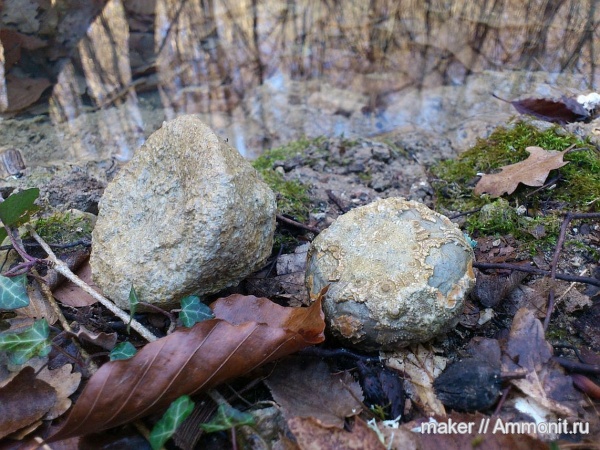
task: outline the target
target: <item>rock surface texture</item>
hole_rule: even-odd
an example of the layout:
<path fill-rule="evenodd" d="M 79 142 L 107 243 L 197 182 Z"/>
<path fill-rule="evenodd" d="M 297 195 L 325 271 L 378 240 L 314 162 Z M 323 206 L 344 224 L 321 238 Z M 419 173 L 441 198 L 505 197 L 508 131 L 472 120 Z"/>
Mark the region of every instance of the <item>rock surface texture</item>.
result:
<path fill-rule="evenodd" d="M 165 124 L 153 134 L 107 187 L 99 205 L 99 216 L 94 230 L 91 263 L 94 280 L 107 296 L 123 308 L 128 308 L 128 295 L 133 284 L 141 300 L 161 306 L 173 306 L 182 296 L 193 293 L 203 294 L 216 292 L 226 287 L 234 285 L 262 265 L 271 252 L 275 221 L 276 204 L 274 194 L 245 159 L 195 116 L 181 116 Z"/>
<path fill-rule="evenodd" d="M 339 217 L 334 223 L 315 238 L 308 253 L 306 281 L 311 296 L 315 295 L 326 285 L 331 284 L 323 305 L 329 329 L 334 335 L 352 345 L 367 350 L 394 349 L 413 343 L 426 341 L 454 326 L 463 308 L 465 294 L 473 287 L 475 280 L 472 268 L 473 251 L 460 230 L 450 220 L 419 203 L 398 198 L 387 198 L 355 209 Z"/>

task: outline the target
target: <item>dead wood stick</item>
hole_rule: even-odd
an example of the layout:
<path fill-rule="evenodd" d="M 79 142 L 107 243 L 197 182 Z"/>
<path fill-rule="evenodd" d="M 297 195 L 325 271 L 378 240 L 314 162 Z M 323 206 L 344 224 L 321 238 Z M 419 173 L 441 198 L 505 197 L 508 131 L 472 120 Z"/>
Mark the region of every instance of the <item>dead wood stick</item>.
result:
<path fill-rule="evenodd" d="M 472 267 L 479 269 L 497 269 L 514 270 L 539 275 L 550 276 L 551 272 L 546 270 L 516 264 L 504 263 L 485 263 L 475 262 Z M 600 287 L 600 280 L 596 278 L 577 276 L 566 274 L 556 273 L 554 278 L 566 281 L 584 283 Z"/>
<path fill-rule="evenodd" d="M 302 223 L 286 217 L 282 215 L 277 214 L 276 216 L 276 220 L 281 223 L 285 223 L 285 224 L 311 232 L 315 234 L 319 234 L 320 230 L 314 227 L 309 226 Z"/>

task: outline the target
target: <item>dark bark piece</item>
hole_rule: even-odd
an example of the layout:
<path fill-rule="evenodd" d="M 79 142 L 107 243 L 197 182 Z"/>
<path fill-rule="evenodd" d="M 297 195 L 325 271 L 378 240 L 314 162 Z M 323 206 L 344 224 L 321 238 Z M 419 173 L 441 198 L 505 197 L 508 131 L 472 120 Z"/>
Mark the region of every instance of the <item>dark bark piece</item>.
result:
<path fill-rule="evenodd" d="M 375 365 L 366 363 L 358 360 L 357 365 L 360 377 L 360 381 L 365 398 L 365 402 L 370 405 L 390 406 L 390 418 L 394 419 L 403 414 L 405 401 L 405 393 L 403 387 L 403 383 L 398 373 L 380 364 Z"/>
<path fill-rule="evenodd" d="M 451 364 L 435 381 L 433 385 L 439 400 L 448 408 L 459 411 L 469 411 L 484 410 L 492 406 L 499 397 L 502 382 L 499 368 L 495 368 L 483 361 L 472 359 L 468 359 Z"/>

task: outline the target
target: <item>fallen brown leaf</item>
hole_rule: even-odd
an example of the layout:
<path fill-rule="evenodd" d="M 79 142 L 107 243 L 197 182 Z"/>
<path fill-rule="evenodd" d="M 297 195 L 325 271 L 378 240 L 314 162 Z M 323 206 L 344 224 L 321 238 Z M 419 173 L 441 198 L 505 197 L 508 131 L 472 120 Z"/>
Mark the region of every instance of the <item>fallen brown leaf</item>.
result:
<path fill-rule="evenodd" d="M 286 418 L 297 417 L 311 417 L 325 428 L 343 428 L 345 418 L 357 415 L 362 411 L 363 394 L 361 389 L 350 373 L 346 372 L 331 374 L 328 365 L 322 361 L 295 358 L 284 361 L 278 365 L 270 377 L 265 382 L 269 388 L 275 401 L 281 406 Z"/>
<path fill-rule="evenodd" d="M 354 449 L 361 450 L 383 450 L 386 448 L 381 442 L 374 431 L 368 427 L 366 423 L 358 417 L 355 419 L 353 427 L 350 432 L 343 429 L 331 428 L 324 427 L 315 418 L 306 418 L 296 417 L 288 420 L 288 426 L 295 437 L 297 441 L 299 448 L 303 450 L 328 450 L 341 449 L 350 450 Z"/>
<path fill-rule="evenodd" d="M 54 297 L 63 304 L 74 307 L 90 306 L 98 302 L 96 299 L 69 280 L 67 280 L 58 286 L 53 292 Z M 88 260 L 79 267 L 75 273 L 78 277 L 98 292 L 101 293 L 100 289 L 97 286 L 92 279 L 91 267 Z"/>
<path fill-rule="evenodd" d="M 506 347 L 503 362 L 503 372 L 514 372 L 524 368 L 528 371 L 525 378 L 510 380 L 526 397 L 540 408 L 561 416 L 576 417 L 578 413 L 578 405 L 582 398 L 581 394 L 574 389 L 571 378 L 565 375 L 563 370 L 557 363 L 552 360 L 552 347 L 545 341 L 543 326 L 531 311 L 521 307 L 515 315 Z"/>
<path fill-rule="evenodd" d="M 265 363 L 295 352 L 307 346 L 324 341 L 324 323 L 320 296 L 309 308 L 286 308 L 271 302 L 267 299 L 250 296 L 233 295 L 217 300 L 212 306 L 216 318 L 198 323 L 191 328 L 178 330 L 167 336 L 148 344 L 130 359 L 105 363 L 91 378 L 62 426 L 51 435 L 50 441 L 88 434 L 117 426 L 164 409 L 174 400 L 184 394 L 192 395 L 244 374 Z"/>
<path fill-rule="evenodd" d="M 76 391 L 79 386 L 81 379 L 81 373 L 76 372 L 72 373 L 72 364 L 66 364 L 55 370 L 49 370 L 47 366 L 42 369 L 37 375 L 37 379 L 46 382 L 55 389 L 57 395 L 57 399 L 54 405 L 44 416 L 44 420 L 51 420 L 60 416 L 68 410 L 72 403 L 69 397 Z"/>
<path fill-rule="evenodd" d="M 563 124 L 589 120 L 591 114 L 582 105 L 572 98 L 564 97 L 559 100 L 540 98 L 528 98 L 520 100 L 508 101 L 495 96 L 497 98 L 501 100 L 512 104 L 519 113 L 531 115 L 545 121 L 554 123 Z"/>
<path fill-rule="evenodd" d="M 92 343 L 106 350 L 111 351 L 113 350 L 117 342 L 118 337 L 116 332 L 109 333 L 101 332 L 95 333 L 89 330 L 82 325 L 81 324 L 76 336 L 81 340 Z"/>
<path fill-rule="evenodd" d="M 0 439 L 39 420 L 54 406 L 57 396 L 56 392 L 53 387 L 47 383 L 36 378 L 35 370 L 31 367 L 26 367 L 4 387 L 0 389 Z"/>
<path fill-rule="evenodd" d="M 483 175 L 474 189 L 474 193 L 478 195 L 485 193 L 489 194 L 493 197 L 499 197 L 505 193 L 510 194 L 515 191 L 519 183 L 529 186 L 539 187 L 543 185 L 550 171 L 562 167 L 569 162 L 563 161 L 563 157 L 568 150 L 562 152 L 550 150 L 546 150 L 540 147 L 527 147 L 526 150 L 531 155 L 525 160 L 515 164 L 504 166 L 500 173 Z"/>

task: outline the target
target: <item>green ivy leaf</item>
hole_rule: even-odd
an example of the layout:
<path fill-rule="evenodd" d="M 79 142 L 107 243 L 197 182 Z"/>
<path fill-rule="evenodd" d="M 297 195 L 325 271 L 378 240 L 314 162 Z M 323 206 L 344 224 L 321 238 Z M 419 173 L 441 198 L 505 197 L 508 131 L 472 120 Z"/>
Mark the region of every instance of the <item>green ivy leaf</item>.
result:
<path fill-rule="evenodd" d="M 116 345 L 110 353 L 110 361 L 120 360 L 124 360 L 129 359 L 135 355 L 137 351 L 133 345 L 129 341 L 125 341 Z"/>
<path fill-rule="evenodd" d="M 6 230 L 3 226 L 0 226 L 0 243 L 1 245 L 4 240 L 8 235 L 7 231 Z"/>
<path fill-rule="evenodd" d="M 7 277 L 0 275 L 0 309 L 11 310 L 29 306 L 29 299 L 26 288 L 26 276 L 25 274 L 14 277 Z"/>
<path fill-rule="evenodd" d="M 185 327 L 190 327 L 199 322 L 211 319 L 215 317 L 213 311 L 206 305 L 201 302 L 198 296 L 191 295 L 186 297 L 181 300 L 181 311 L 179 315 L 179 318 Z"/>
<path fill-rule="evenodd" d="M 127 325 L 127 332 L 129 335 L 130 329 L 130 325 L 139 303 L 139 299 L 133 285 L 131 285 L 131 287 L 129 295 L 130 315 L 130 319 L 128 324 Z"/>
<path fill-rule="evenodd" d="M 49 338 L 49 327 L 46 319 L 41 319 L 34 322 L 32 326 L 21 332 L 16 332 L 0 334 L 0 351 L 4 351 L 8 353 L 10 359 L 14 364 L 19 365 L 23 364 L 27 361 L 35 356 L 42 357 L 48 355 L 51 349 L 51 344 Z"/>
<path fill-rule="evenodd" d="M 30 188 L 11 195 L 0 204 L 0 219 L 5 226 L 13 227 L 17 227 L 29 221 L 31 215 L 39 210 L 38 206 L 34 205 L 34 201 L 39 197 L 39 188 Z"/>
<path fill-rule="evenodd" d="M 242 412 L 226 404 L 221 404 L 218 409 L 216 416 L 209 422 L 204 424 L 200 424 L 200 427 L 207 433 L 229 430 L 231 428 L 245 425 L 254 426 L 255 422 L 253 416 L 249 413 Z"/>
<path fill-rule="evenodd" d="M 149 441 L 152 448 L 154 450 L 160 449 L 170 438 L 181 424 L 192 412 L 194 407 L 194 403 L 188 395 L 183 395 L 172 402 L 167 410 L 159 421 L 154 426 L 150 434 Z"/>

